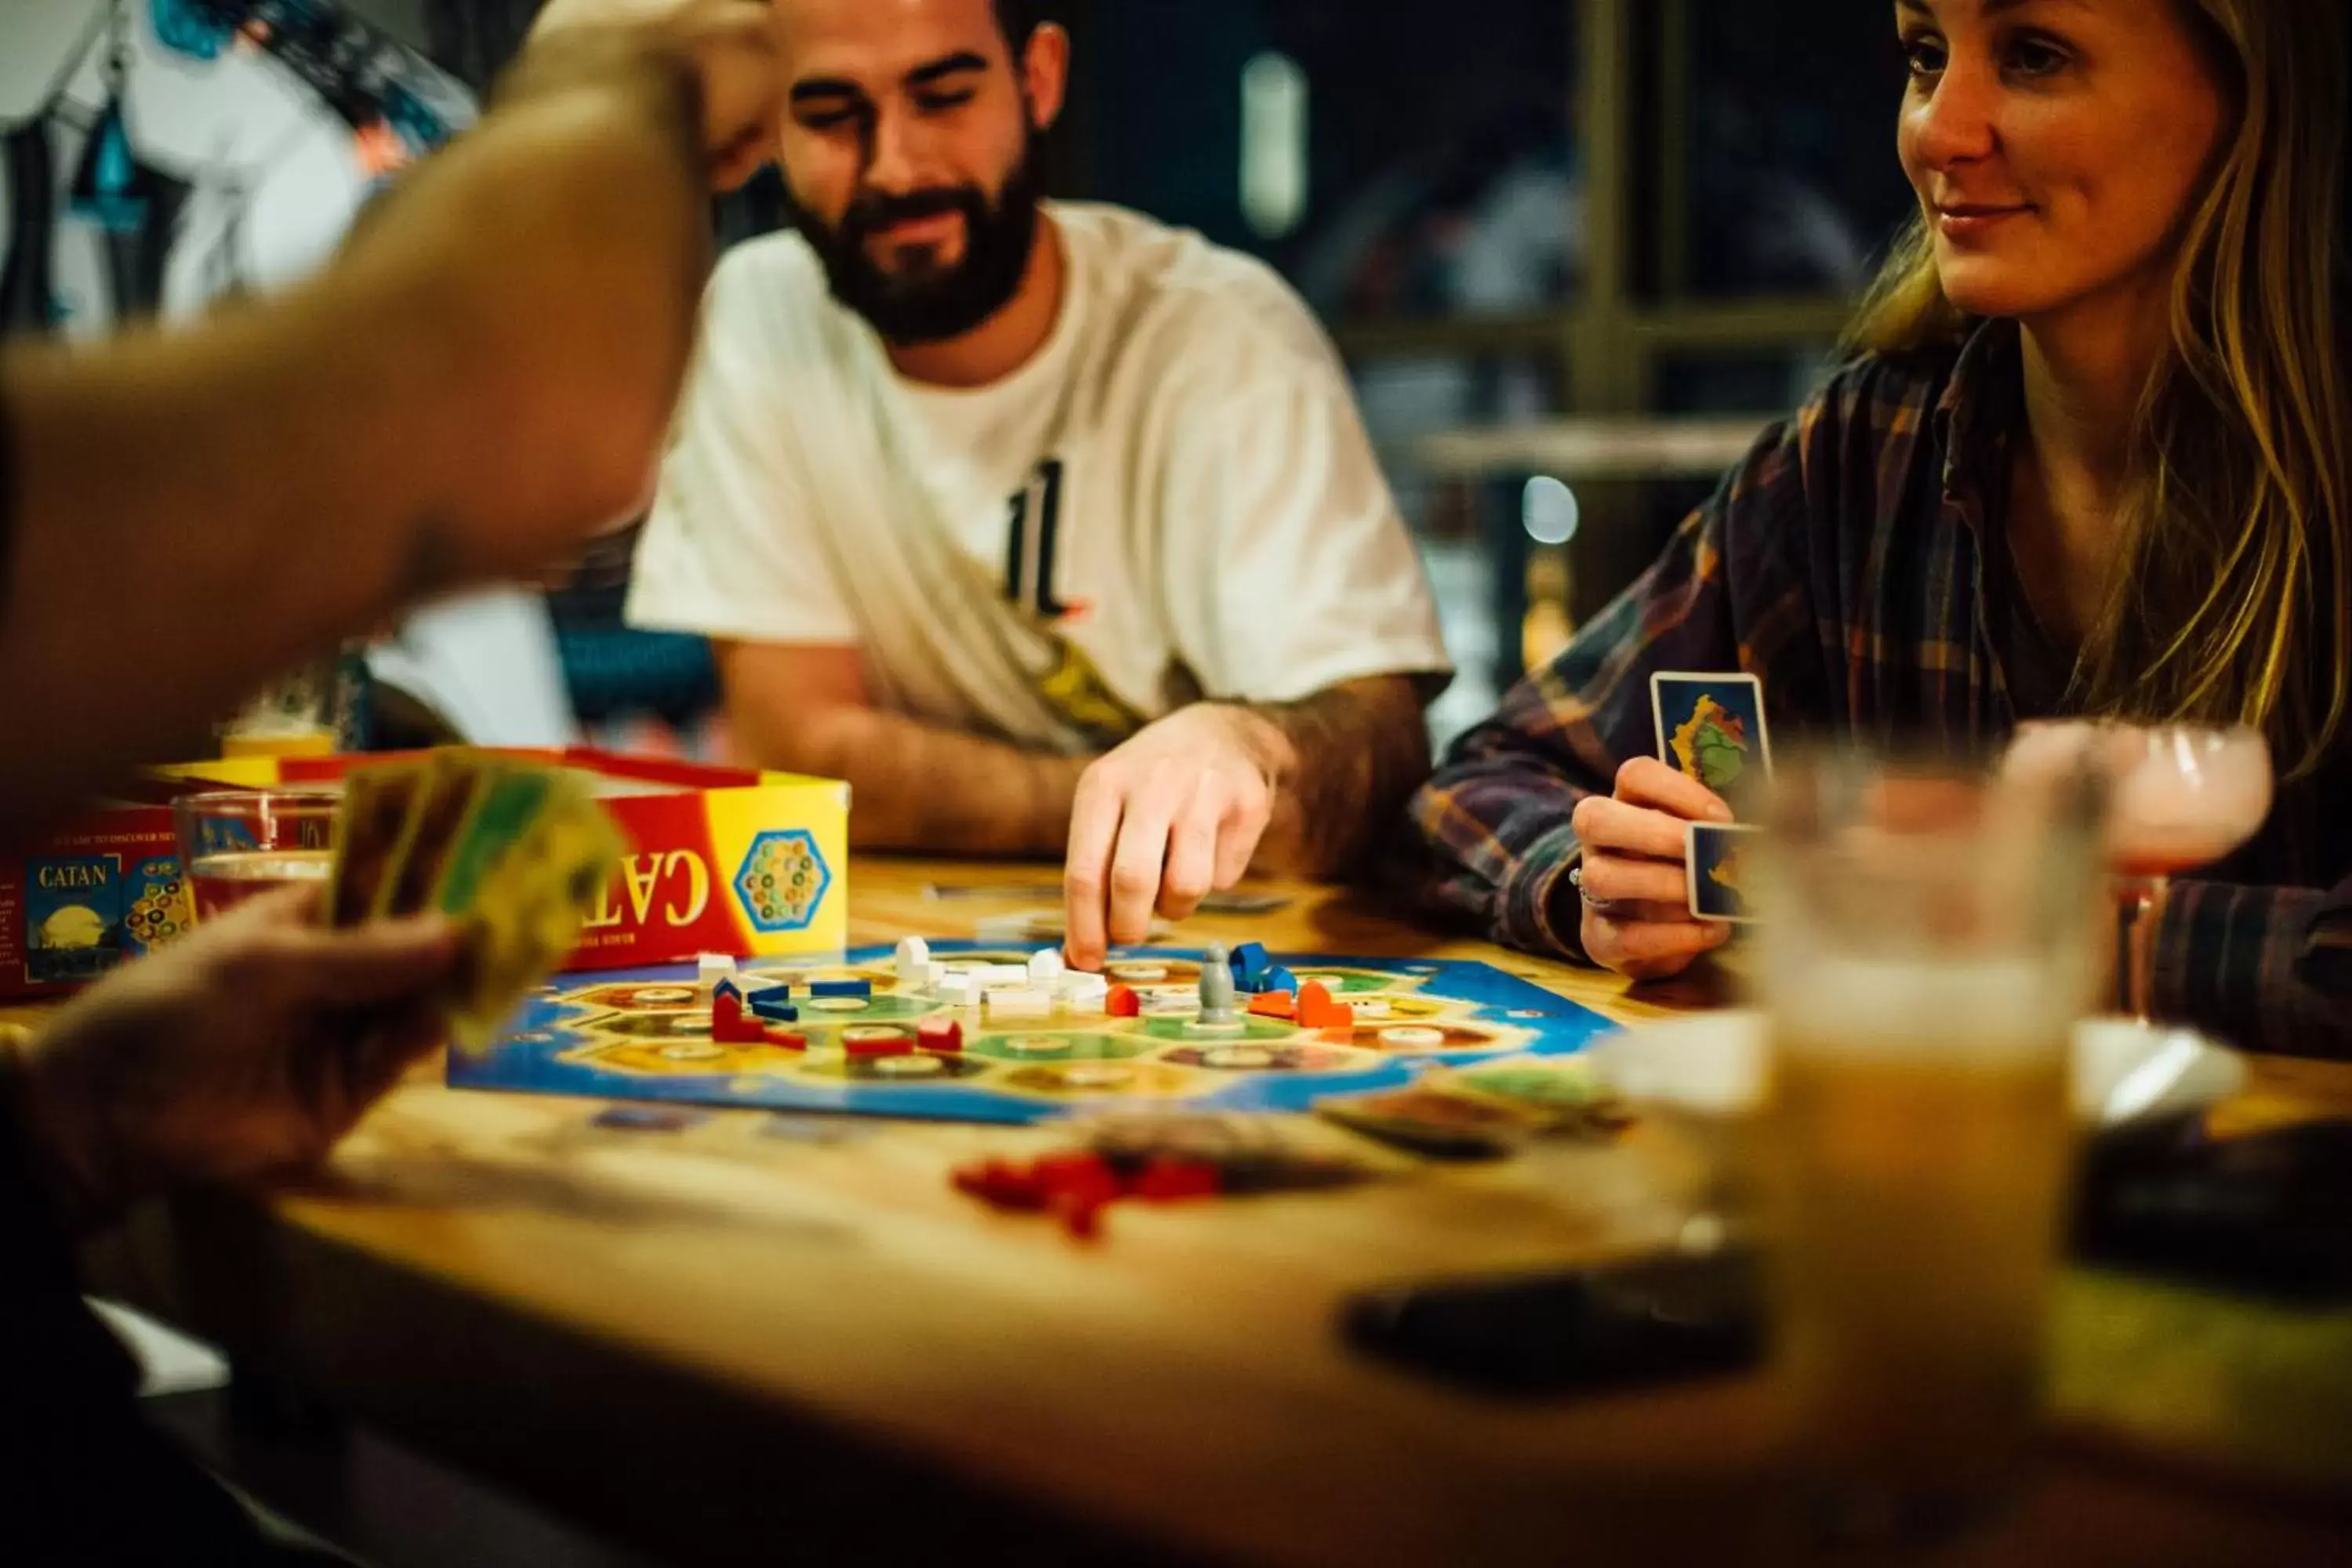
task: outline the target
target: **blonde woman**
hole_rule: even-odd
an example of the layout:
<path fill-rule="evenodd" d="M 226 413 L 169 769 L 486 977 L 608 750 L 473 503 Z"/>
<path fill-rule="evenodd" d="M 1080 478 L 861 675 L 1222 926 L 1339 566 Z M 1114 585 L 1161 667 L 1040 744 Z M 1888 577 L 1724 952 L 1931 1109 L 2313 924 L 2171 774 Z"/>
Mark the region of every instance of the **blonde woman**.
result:
<path fill-rule="evenodd" d="M 2347 23 L 2342 0 L 1898 0 L 1893 8 L 1910 68 L 1897 143 L 1921 209 L 1856 320 L 1846 364 L 1793 420 L 1769 433 L 1639 584 L 1459 744 L 1414 811 L 1439 859 L 1434 898 L 1506 941 L 1650 979 L 1679 973 L 1728 934 L 1684 912 L 1683 825 L 1728 815 L 1711 793 L 1652 760 L 1651 671 L 1746 669 L 1764 679 L 1769 719 L 1781 731 L 1996 742 L 2024 720 L 2086 713 L 2257 725 L 2287 782 L 2263 836 L 2203 882 L 2179 884 L 2158 938 L 2158 1010 L 2273 1048 L 2343 1049 L 2352 1043 L 2352 985 L 2332 972 L 2351 921 L 2352 843 L 2352 744 L 2344 712 L 2352 675 L 2352 484 L 2337 286 Z"/>

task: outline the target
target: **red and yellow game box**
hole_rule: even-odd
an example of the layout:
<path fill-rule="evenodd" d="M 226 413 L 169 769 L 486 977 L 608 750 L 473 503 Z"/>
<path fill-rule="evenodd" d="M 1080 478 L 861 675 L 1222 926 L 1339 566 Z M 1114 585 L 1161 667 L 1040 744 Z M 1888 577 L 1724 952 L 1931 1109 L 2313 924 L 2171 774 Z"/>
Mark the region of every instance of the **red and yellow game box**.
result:
<path fill-rule="evenodd" d="M 679 962 L 707 952 L 757 957 L 835 953 L 845 947 L 848 786 L 837 781 L 621 756 L 583 748 L 561 752 L 506 751 L 498 754 L 562 765 L 582 773 L 630 846 L 620 874 L 605 891 L 568 967 L 603 970 Z M 168 805 L 105 805 L 0 871 L 0 996 L 40 995 L 70 990 L 184 929 L 192 920 L 177 863 Z M 334 783 L 352 769 L 397 759 L 374 756 L 238 758 L 152 770 L 161 795 L 199 788 Z"/>

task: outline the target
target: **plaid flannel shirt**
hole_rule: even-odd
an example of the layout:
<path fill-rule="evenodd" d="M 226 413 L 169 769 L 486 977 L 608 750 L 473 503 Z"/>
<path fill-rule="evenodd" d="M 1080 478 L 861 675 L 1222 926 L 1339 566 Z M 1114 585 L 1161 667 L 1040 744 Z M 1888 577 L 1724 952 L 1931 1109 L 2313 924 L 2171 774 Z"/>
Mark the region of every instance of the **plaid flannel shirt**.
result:
<path fill-rule="evenodd" d="M 1769 721 L 1786 733 L 1984 744 L 2005 738 L 2020 719 L 1988 605 L 2009 574 L 1987 570 L 1987 542 L 2007 552 L 1987 519 L 2006 493 L 2007 443 L 2022 420 L 2019 341 L 2013 323 L 1986 322 L 1957 348 L 1853 361 L 1793 419 L 1769 431 L 1708 502 L 1682 526 L 1660 560 L 1562 654 L 1516 687 L 1496 717 L 1465 736 L 1413 804 L 1413 816 L 1435 858 L 1423 898 L 1510 945 L 1581 961 L 1580 898 L 1566 874 L 1580 854 L 1570 815 L 1587 794 L 1609 794 L 1620 763 L 1654 751 L 1649 676 L 1656 670 L 1743 670 L 1763 679 Z M 2287 793 L 2263 839 L 2206 880 L 2179 881 L 2158 935 L 2156 984 L 2159 1011 L 2261 1048 L 2352 1056 L 2352 832 L 2324 826 L 2325 786 Z"/>

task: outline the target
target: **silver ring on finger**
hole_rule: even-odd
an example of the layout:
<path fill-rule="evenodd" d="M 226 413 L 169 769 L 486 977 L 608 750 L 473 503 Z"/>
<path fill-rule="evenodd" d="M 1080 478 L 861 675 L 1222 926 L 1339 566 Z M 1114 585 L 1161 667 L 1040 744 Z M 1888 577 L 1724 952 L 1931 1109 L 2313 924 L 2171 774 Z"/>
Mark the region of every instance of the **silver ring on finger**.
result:
<path fill-rule="evenodd" d="M 1569 879 L 1586 907 L 1605 919 L 1616 918 L 1622 907 L 1619 903 L 1595 898 L 1586 889 L 1584 883 L 1584 866 L 1580 861 L 1569 871 Z"/>

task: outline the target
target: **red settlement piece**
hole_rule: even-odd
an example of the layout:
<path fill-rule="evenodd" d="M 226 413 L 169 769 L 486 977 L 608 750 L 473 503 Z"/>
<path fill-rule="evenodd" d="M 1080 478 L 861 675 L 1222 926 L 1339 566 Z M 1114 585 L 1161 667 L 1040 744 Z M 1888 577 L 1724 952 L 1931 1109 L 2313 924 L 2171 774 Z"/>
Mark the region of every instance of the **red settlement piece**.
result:
<path fill-rule="evenodd" d="M 963 1030 L 961 1023 L 954 1018 L 931 1017 L 921 1020 L 918 1026 L 918 1043 L 923 1049 L 944 1053 L 958 1053 L 963 1050 Z"/>
<path fill-rule="evenodd" d="M 952 1175 L 956 1189 L 1009 1212 L 1051 1212 L 1076 1239 L 1091 1240 L 1099 1235 L 1101 1211 L 1113 1202 L 1131 1197 L 1150 1202 L 1176 1202 L 1214 1195 L 1222 1190 L 1222 1175 L 1212 1163 L 1164 1156 L 1153 1157 L 1138 1169 L 1124 1172 L 1099 1153 L 1083 1151 L 1045 1157 L 1024 1166 L 999 1159 L 961 1166 Z"/>
<path fill-rule="evenodd" d="M 916 1047 L 915 1041 L 903 1034 L 895 1033 L 873 1037 L 858 1037 L 854 1035 L 844 1036 L 844 1048 L 846 1056 L 858 1058 L 870 1058 L 914 1055 Z"/>
<path fill-rule="evenodd" d="M 1036 1162 L 1036 1173 L 1046 1190 L 1046 1208 L 1058 1218 L 1072 1237 L 1090 1240 L 1099 1234 L 1099 1212 L 1120 1195 L 1120 1182 L 1104 1157 L 1089 1152 L 1046 1157 Z"/>
<path fill-rule="evenodd" d="M 1148 1202 L 1172 1202 L 1213 1196 L 1220 1191 L 1220 1175 L 1214 1165 L 1202 1162 L 1182 1160 L 1162 1156 L 1149 1160 L 1134 1181 L 1130 1190 L 1134 1195 Z"/>
<path fill-rule="evenodd" d="M 747 1016 L 740 998 L 722 993 L 714 999 L 711 1020 L 711 1037 L 714 1043 L 738 1045 L 766 1043 L 766 1025 L 755 1016 Z"/>
<path fill-rule="evenodd" d="M 1045 1208 L 1046 1191 L 1033 1167 L 1018 1165 L 1000 1158 L 958 1168 L 954 1175 L 954 1184 L 959 1190 L 1001 1209 L 1016 1212 L 1034 1212 Z"/>

